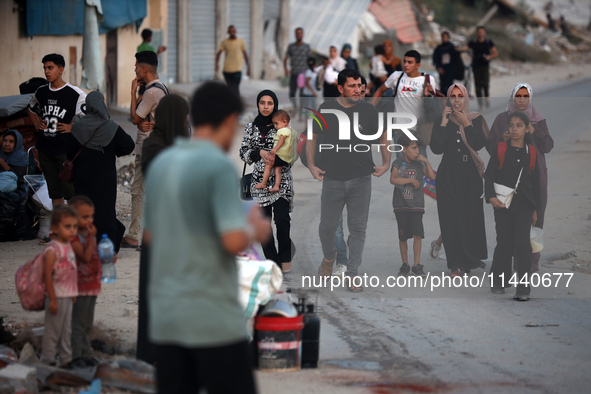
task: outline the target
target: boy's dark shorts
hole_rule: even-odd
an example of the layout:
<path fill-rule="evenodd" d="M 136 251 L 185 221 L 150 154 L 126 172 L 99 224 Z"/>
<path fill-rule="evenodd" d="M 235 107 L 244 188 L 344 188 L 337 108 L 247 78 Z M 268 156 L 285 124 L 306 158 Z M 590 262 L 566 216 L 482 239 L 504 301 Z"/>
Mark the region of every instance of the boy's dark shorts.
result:
<path fill-rule="evenodd" d="M 283 160 L 278 156 L 275 156 L 275 158 L 274 162 L 273 167 L 289 167 L 290 163 L 288 163 Z"/>
<path fill-rule="evenodd" d="M 400 241 L 405 241 L 414 237 L 415 236 L 419 236 L 424 239 L 424 230 L 423 226 L 422 219 L 424 212 L 399 211 L 401 212 L 395 212 L 398 228 L 398 235 Z"/>
<path fill-rule="evenodd" d="M 64 182 L 60 179 L 59 174 L 63 168 L 63 162 L 67 160 L 66 154 L 54 155 L 48 155 L 38 150 L 39 158 L 39 162 L 47 183 L 49 197 L 52 199 L 58 199 L 63 198 L 67 200 L 71 198 L 74 194 L 74 188 L 73 183 Z"/>

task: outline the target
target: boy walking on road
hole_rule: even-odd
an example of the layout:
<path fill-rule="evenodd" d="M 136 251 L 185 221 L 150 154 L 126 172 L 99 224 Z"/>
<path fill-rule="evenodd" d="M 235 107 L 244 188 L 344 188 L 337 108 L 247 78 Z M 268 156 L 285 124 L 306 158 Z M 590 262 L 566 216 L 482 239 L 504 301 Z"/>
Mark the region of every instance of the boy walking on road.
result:
<path fill-rule="evenodd" d="M 420 257 L 422 242 L 424 235 L 422 219 L 424 212 L 424 194 L 422 183 L 425 174 L 429 180 L 435 180 L 435 174 L 428 160 L 419 153 L 419 147 L 417 141 L 411 139 L 403 133 L 398 140 L 398 144 L 403 146 L 402 159 L 396 159 L 392 166 L 390 181 L 394 186 L 393 205 L 398 227 L 399 246 L 403 264 L 400 268 L 398 276 L 407 276 L 411 270 L 408 260 L 408 239 L 413 239 L 414 262 L 412 269 L 414 275 L 424 277 L 423 265 L 420 264 Z"/>
<path fill-rule="evenodd" d="M 498 56 L 497 50 L 492 40 L 486 37 L 486 31 L 483 25 L 477 28 L 477 39 L 471 41 L 461 50 L 465 51 L 471 48 L 472 52 L 472 68 L 474 75 L 475 90 L 479 106 L 479 112 L 483 111 L 485 106 L 490 107 L 489 95 L 490 77 L 490 61 Z"/>

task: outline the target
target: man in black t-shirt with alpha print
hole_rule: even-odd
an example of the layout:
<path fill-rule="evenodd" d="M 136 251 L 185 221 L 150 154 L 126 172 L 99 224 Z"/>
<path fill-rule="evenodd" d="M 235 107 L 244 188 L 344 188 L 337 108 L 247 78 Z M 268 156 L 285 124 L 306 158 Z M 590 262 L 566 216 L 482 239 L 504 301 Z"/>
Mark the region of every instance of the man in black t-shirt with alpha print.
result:
<path fill-rule="evenodd" d="M 61 204 L 74 195 L 73 183 L 63 182 L 59 176 L 66 158 L 67 145 L 66 134 L 70 133 L 74 116 L 83 115 L 82 108 L 85 103 L 86 94 L 82 90 L 63 81 L 62 76 L 65 66 L 65 61 L 62 55 L 56 54 L 48 54 L 42 60 L 45 76 L 49 84 L 38 88 L 29 104 L 29 115 L 34 125 L 39 132 L 36 145 L 39 155 L 39 162 L 47 183 L 49 195 L 54 207 Z"/>

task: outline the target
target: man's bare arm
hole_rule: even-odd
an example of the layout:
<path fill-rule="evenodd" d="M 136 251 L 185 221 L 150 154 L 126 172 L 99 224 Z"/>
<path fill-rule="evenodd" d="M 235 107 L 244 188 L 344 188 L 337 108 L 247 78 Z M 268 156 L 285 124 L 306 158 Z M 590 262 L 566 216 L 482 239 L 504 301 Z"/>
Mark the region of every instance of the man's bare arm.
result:
<path fill-rule="evenodd" d="M 382 84 L 375 93 L 372 100 L 372 105 L 376 106 L 379 102 L 380 101 L 380 97 L 382 97 L 383 93 L 389 89 L 384 85 L 386 84 Z"/>

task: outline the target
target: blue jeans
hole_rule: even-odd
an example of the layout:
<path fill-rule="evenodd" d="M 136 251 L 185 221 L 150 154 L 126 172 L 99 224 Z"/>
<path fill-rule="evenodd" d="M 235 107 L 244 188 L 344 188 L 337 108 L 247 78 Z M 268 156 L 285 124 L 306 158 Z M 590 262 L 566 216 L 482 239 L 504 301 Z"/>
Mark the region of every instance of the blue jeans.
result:
<path fill-rule="evenodd" d="M 347 263 L 347 275 L 354 276 L 358 274 L 358 268 L 361 264 L 366 235 L 366 231 L 371 197 L 371 175 L 355 178 L 346 181 L 340 181 L 324 177 L 321 198 L 321 210 L 319 230 L 320 240 L 325 260 L 333 260 L 337 252 L 335 241 L 336 232 L 345 204 L 347 207 L 347 223 L 349 231 L 349 235 L 347 243 L 349 247 L 349 259 Z"/>

